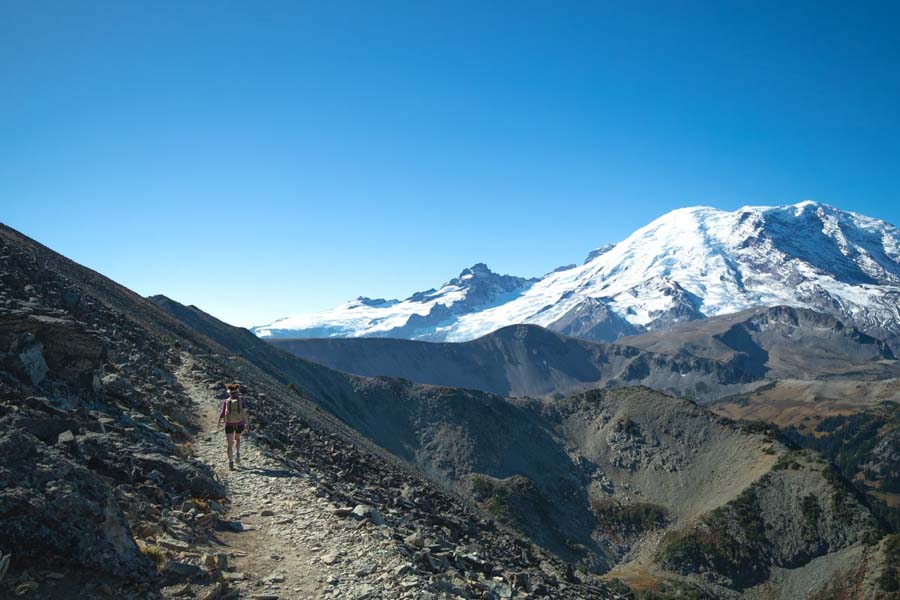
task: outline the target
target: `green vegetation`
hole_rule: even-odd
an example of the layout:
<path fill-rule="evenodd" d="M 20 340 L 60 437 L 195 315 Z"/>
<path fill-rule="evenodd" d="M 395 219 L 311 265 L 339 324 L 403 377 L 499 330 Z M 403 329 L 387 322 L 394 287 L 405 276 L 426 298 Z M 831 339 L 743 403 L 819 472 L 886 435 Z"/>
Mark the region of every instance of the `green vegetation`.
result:
<path fill-rule="evenodd" d="M 885 417 L 876 413 L 862 412 L 850 415 L 831 416 L 822 420 L 816 428 L 816 432 L 831 434 L 818 437 L 811 436 L 798 442 L 819 452 L 830 458 L 843 472 L 859 472 L 868 455 L 880 440 L 878 433 L 888 422 Z"/>
<path fill-rule="evenodd" d="M 835 516 L 839 522 L 848 523 L 853 521 L 853 512 L 851 511 L 850 492 L 839 472 L 833 466 L 829 466 L 822 470 L 823 475 L 832 486 L 831 508 Z"/>
<path fill-rule="evenodd" d="M 875 489 L 885 493 L 900 493 L 900 464 L 878 455 L 874 450 L 890 435 L 896 435 L 900 427 L 900 405 L 894 402 L 885 402 L 873 409 L 849 415 L 832 415 L 821 420 L 817 425 L 814 433 L 805 433 L 794 427 L 784 429 L 784 436 L 793 444 L 819 452 L 836 465 L 844 479 L 858 492 L 866 493 Z M 900 509 L 892 507 L 870 495 L 863 500 L 889 530 L 895 533 L 900 532 Z M 835 495 L 833 500 L 839 512 L 845 515 L 842 495 Z"/>
<path fill-rule="evenodd" d="M 772 468 L 773 471 L 779 471 L 788 469 L 793 470 L 798 470 L 802 467 L 797 460 L 801 457 L 801 453 L 797 451 L 791 451 L 781 455 Z"/>
<path fill-rule="evenodd" d="M 822 515 L 822 510 L 819 504 L 818 498 L 813 494 L 809 494 L 801 499 L 801 509 L 804 521 L 805 528 L 805 532 L 809 537 L 814 537 L 820 519 Z"/>
<path fill-rule="evenodd" d="M 885 556 L 884 567 L 881 574 L 878 579 L 878 583 L 882 590 L 889 593 L 893 593 L 900 592 L 900 535 L 891 535 L 886 540 L 884 550 Z"/>
<path fill-rule="evenodd" d="M 607 580 L 606 585 L 609 590 L 621 596 L 631 598 L 635 600 L 710 600 L 716 597 L 695 586 L 677 580 L 665 580 L 659 581 L 649 588 L 633 590 L 628 585 L 617 578 Z"/>
<path fill-rule="evenodd" d="M 700 525 L 690 530 L 668 534 L 664 539 L 657 558 L 664 564 L 677 570 L 698 573 L 705 571 L 713 571 L 730 579 L 735 587 L 739 589 L 761 582 L 768 577 L 771 549 L 765 533 L 765 527 L 755 488 L 751 487 L 742 492 L 733 502 L 717 509 L 704 518 Z"/>
<path fill-rule="evenodd" d="M 616 423 L 616 430 L 619 432 L 623 432 L 632 437 L 639 437 L 641 433 L 640 429 L 637 423 L 628 418 Z"/>
<path fill-rule="evenodd" d="M 653 588 L 633 592 L 635 600 L 707 600 L 715 597 L 697 587 L 681 582 L 669 580 L 659 583 Z"/>
<path fill-rule="evenodd" d="M 668 521 L 667 513 L 663 507 L 650 503 L 641 502 L 629 504 L 622 504 L 610 498 L 596 498 L 591 501 L 591 507 L 601 529 L 608 535 L 637 535 L 647 531 L 665 526 Z"/>
<path fill-rule="evenodd" d="M 138 547 L 139 551 L 153 562 L 157 570 L 162 569 L 166 559 L 165 551 L 159 546 L 146 543 L 140 540 L 135 540 Z"/>
<path fill-rule="evenodd" d="M 476 476 L 473 480 L 473 492 L 476 498 L 486 500 L 486 508 L 492 515 L 505 521 L 512 521 L 512 515 L 510 514 L 512 490 L 511 492 L 511 486 L 504 485 L 499 482 L 495 482 L 480 476 Z"/>
<path fill-rule="evenodd" d="M 549 512 L 550 504 L 537 488 L 533 482 L 524 476 L 514 476 L 504 479 L 497 479 L 476 473 L 471 478 L 472 493 L 476 500 L 492 515 L 499 520 L 517 529 L 524 531 L 528 529 L 530 517 L 535 517 L 542 522 L 549 521 Z"/>
<path fill-rule="evenodd" d="M 781 440 L 781 432 L 777 426 L 763 421 L 742 421 L 740 424 L 741 433 L 762 435 L 773 441 Z"/>
<path fill-rule="evenodd" d="M 712 571 L 730 579 L 733 586 L 739 589 L 766 580 L 769 574 L 768 561 L 769 553 L 767 548 L 739 542 L 722 523 L 710 524 L 706 523 L 702 526 L 686 532 L 667 533 L 657 557 L 663 565 L 679 572 L 698 573 Z"/>

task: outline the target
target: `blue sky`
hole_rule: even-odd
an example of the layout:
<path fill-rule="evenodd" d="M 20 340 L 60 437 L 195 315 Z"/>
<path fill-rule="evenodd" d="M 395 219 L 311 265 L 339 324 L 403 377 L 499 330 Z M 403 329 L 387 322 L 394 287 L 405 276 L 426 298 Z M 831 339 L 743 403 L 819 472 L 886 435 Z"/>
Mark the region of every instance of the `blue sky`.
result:
<path fill-rule="evenodd" d="M 445 282 L 471 263 L 485 261 L 496 271 L 532 276 L 581 259 L 595 246 L 618 240 L 673 207 L 701 204 L 733 209 L 745 204 L 787 204 L 810 198 L 900 224 L 900 40 L 897 2 L 243 2 L 0 2 L 0 220 L 143 294 L 163 293 L 239 325 L 260 324 L 281 316 L 330 307 L 358 295 L 398 297 Z"/>

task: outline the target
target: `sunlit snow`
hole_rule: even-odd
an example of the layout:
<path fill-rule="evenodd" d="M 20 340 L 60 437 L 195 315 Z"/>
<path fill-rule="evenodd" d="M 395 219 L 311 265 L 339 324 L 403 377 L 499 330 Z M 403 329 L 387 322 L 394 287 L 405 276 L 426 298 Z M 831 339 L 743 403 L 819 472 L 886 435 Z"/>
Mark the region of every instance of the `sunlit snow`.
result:
<path fill-rule="evenodd" d="M 510 324 L 527 323 L 549 326 L 588 298 L 605 301 L 613 311 L 634 325 L 645 326 L 674 305 L 676 295 L 685 292 L 697 299 L 699 312 L 706 316 L 735 312 L 752 306 L 785 304 L 821 309 L 823 301 L 838 306 L 843 313 L 861 319 L 873 326 L 900 322 L 897 303 L 900 298 L 900 231 L 883 221 L 808 201 L 781 207 L 744 207 L 731 213 L 706 206 L 677 209 L 644 226 L 619 243 L 593 251 L 584 264 L 551 272 L 508 301 L 455 315 L 427 331 L 427 339 L 461 341 L 475 338 Z M 439 305 L 448 308 L 464 299 L 474 276 L 470 273 L 423 297 L 371 305 L 354 300 L 332 310 L 286 318 L 253 330 L 260 336 L 339 337 L 385 335 L 405 325 L 412 315 L 426 316 Z"/>

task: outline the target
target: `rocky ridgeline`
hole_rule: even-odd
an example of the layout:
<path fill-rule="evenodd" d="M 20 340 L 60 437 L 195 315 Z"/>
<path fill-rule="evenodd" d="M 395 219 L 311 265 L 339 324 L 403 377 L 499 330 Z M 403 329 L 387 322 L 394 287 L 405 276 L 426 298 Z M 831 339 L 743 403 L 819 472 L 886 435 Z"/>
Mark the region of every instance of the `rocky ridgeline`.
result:
<path fill-rule="evenodd" d="M 196 423 L 191 400 L 171 374 L 181 357 L 132 321 L 82 292 L 72 280 L 43 268 L 36 256 L 5 242 L 0 249 L 0 366 L 0 521 L 4 529 L 2 549 L 13 556 L 3 586 L 17 594 L 41 597 L 70 593 L 71 586 L 90 585 L 89 580 L 125 581 L 129 597 L 158 587 L 153 561 L 141 550 L 146 540 L 164 534 L 190 543 L 205 535 L 213 521 L 194 508 L 193 498 L 223 498 L 224 489 L 207 466 L 187 456 Z M 110 592 L 111 583 L 93 586 Z"/>
<path fill-rule="evenodd" d="M 365 584 L 360 598 L 455 598 L 613 598 L 618 597 L 596 575 L 576 574 L 573 568 L 485 516 L 451 492 L 421 477 L 404 465 L 344 441 L 341 435 L 320 429 L 314 422 L 292 411 L 288 402 L 271 401 L 267 395 L 250 402 L 256 419 L 265 430 L 254 438 L 265 456 L 294 477 L 301 476 L 314 483 L 317 495 L 328 503 L 327 513 L 350 523 L 351 528 L 373 526 L 381 528 L 382 540 L 372 546 L 384 549 L 392 558 L 381 563 L 380 568 L 354 567 L 358 573 L 377 575 Z M 342 551 L 324 548 L 320 561 L 336 582 L 340 582 Z M 214 386 L 216 381 L 239 378 L 241 373 L 214 364 L 207 366 L 201 383 Z M 281 534 L 297 533 L 294 521 Z M 342 595 L 339 585 L 334 591 L 337 597 L 355 597 Z"/>
<path fill-rule="evenodd" d="M 297 567 L 296 573 L 320 572 L 321 595 L 343 598 L 541 598 L 619 598 L 593 576 L 577 576 L 569 566 L 486 517 L 456 495 L 440 487 L 315 410 L 292 389 L 168 317 L 149 302 L 5 228 L 0 228 L 0 499 L 0 550 L 5 571 L 0 596 L 40 598 L 102 597 L 145 598 L 173 597 L 234 598 L 247 594 L 272 598 L 309 597 L 290 589 L 268 592 L 255 584 L 277 585 L 278 573 L 239 573 L 243 523 L 232 514 L 234 485 L 211 468 L 212 454 L 201 452 L 207 434 L 201 434 L 204 396 L 196 391 L 197 380 L 214 396 L 225 380 L 242 380 L 256 418 L 254 445 L 270 471 L 285 470 L 305 487 L 299 498 L 318 498 L 313 510 L 281 503 L 273 539 L 291 539 L 315 557 Z M 294 495 L 289 487 L 270 497 L 277 475 L 257 490 L 263 503 Z M 225 536 L 235 536 L 227 552 L 219 545 Z M 349 556 L 369 559 L 363 567 L 348 560 Z M 344 536 L 320 535 L 342 529 Z M 319 548 L 307 544 L 317 535 Z"/>
<path fill-rule="evenodd" d="M 664 539 L 659 551 L 660 563 L 677 572 L 697 574 L 709 581 L 734 589 L 742 590 L 767 582 L 775 568 L 809 563 L 814 558 L 843 551 L 857 544 L 872 546 L 883 537 L 879 525 L 849 484 L 819 456 L 807 451 L 793 451 L 781 456 L 771 471 L 729 503 L 706 515 L 686 530 L 671 533 Z"/>

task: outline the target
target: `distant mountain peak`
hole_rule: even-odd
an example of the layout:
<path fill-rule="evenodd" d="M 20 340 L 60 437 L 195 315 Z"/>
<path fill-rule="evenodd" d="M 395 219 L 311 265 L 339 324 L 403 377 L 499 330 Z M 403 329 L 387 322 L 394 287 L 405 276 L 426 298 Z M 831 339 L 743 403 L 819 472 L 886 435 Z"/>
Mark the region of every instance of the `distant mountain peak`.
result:
<path fill-rule="evenodd" d="M 358 296 L 353 302 L 357 303 L 361 305 L 370 306 L 377 306 L 386 304 L 396 302 L 396 300 L 389 300 L 382 298 L 371 298 L 364 296 Z"/>
<path fill-rule="evenodd" d="M 591 261 L 602 255 L 607 253 L 615 247 L 615 244 L 605 244 L 591 251 L 587 256 L 582 264 L 586 264 Z"/>
<path fill-rule="evenodd" d="M 469 276 L 488 276 L 494 274 L 488 266 L 488 265 L 482 262 L 480 262 L 462 270 L 458 278 L 465 278 Z"/>
<path fill-rule="evenodd" d="M 823 205 L 813 200 L 804 200 L 793 205 L 798 208 L 813 207 L 824 206 L 828 205 Z"/>
<path fill-rule="evenodd" d="M 507 325 L 527 323 L 601 340 L 759 306 L 790 305 L 829 313 L 866 332 L 888 338 L 900 335 L 900 232 L 889 223 L 810 200 L 783 206 L 746 206 L 731 212 L 707 206 L 691 206 L 667 212 L 617 243 L 604 245 L 590 252 L 583 264 L 557 269 L 536 280 L 493 273 L 485 263 L 476 263 L 439 288 L 415 294 L 405 300 L 359 306 L 350 313 L 343 308 L 286 319 L 254 330 L 260 335 L 349 337 L 388 336 L 432 340 L 462 341 L 476 338 Z"/>

